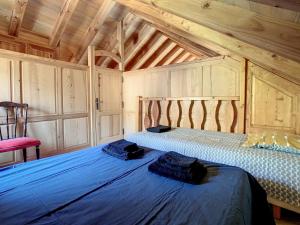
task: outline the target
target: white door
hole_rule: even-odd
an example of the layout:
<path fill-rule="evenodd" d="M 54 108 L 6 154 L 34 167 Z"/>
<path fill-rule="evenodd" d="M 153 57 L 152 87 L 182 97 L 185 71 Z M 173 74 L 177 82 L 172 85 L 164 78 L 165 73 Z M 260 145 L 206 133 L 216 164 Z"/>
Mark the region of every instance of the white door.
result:
<path fill-rule="evenodd" d="M 122 115 L 122 74 L 119 70 L 101 69 L 96 69 L 96 77 L 97 81 L 96 83 L 97 87 L 95 88 L 96 92 L 96 122 L 97 136 L 96 138 L 97 144 L 105 143 L 109 142 L 123 138 Z"/>

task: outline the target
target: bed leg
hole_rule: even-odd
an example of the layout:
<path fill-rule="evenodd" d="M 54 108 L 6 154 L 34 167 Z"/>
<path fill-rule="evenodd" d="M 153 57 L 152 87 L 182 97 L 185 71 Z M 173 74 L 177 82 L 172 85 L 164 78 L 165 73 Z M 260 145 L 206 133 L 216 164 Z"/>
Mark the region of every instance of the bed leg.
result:
<path fill-rule="evenodd" d="M 273 205 L 273 214 L 274 218 L 278 220 L 281 219 L 281 208 L 278 206 Z"/>

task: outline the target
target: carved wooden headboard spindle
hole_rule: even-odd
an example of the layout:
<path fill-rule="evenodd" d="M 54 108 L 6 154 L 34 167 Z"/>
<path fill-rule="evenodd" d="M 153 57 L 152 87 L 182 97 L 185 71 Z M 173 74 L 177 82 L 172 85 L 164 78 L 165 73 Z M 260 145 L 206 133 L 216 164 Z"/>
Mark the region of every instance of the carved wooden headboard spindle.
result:
<path fill-rule="evenodd" d="M 148 127 L 160 125 L 163 116 L 167 119 L 163 122 L 166 125 L 177 127 L 188 127 L 193 129 L 196 128 L 204 130 L 206 129 L 218 131 L 243 132 L 243 124 L 238 124 L 238 116 L 243 113 L 242 109 L 237 107 L 240 101 L 239 97 L 234 96 L 232 97 L 178 97 L 180 98 L 172 97 L 144 97 L 138 96 L 138 132 Z M 185 110 L 184 106 L 188 105 L 188 110 Z M 186 123 L 184 125 L 183 123 L 185 119 Z M 166 114 L 162 114 L 164 110 Z M 201 111 L 201 115 L 199 115 L 199 111 Z M 174 113 L 178 115 L 174 117 Z M 162 107 L 163 104 L 166 107 Z M 221 110 L 223 106 L 223 111 Z"/>

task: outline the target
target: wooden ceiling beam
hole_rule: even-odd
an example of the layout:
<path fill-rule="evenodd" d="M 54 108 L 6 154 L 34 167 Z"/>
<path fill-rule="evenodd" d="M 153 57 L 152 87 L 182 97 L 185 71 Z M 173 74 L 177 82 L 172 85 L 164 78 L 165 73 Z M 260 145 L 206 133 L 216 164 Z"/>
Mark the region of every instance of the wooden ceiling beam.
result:
<path fill-rule="evenodd" d="M 130 8 L 134 14 L 135 14 L 142 18 L 146 21 L 151 24 L 151 26 L 165 34 L 167 36 L 182 47 L 187 49 L 195 54 L 204 54 L 210 57 L 214 57 L 220 55 L 227 55 L 231 53 L 226 49 L 202 38 L 196 37 L 189 35 L 189 33 L 170 25 L 161 22 L 160 18 L 154 17 L 148 14 L 141 11 L 137 11 L 132 8 Z M 189 38 L 185 37 L 189 36 Z"/>
<path fill-rule="evenodd" d="M 180 55 L 179 53 L 169 64 L 173 64 L 178 63 L 181 58 L 187 53 L 184 49 L 181 53 L 180 51 Z"/>
<path fill-rule="evenodd" d="M 80 61 L 88 47 L 93 41 L 101 27 L 104 23 L 108 15 L 116 4 L 114 1 L 110 0 L 104 0 L 96 15 L 87 30 L 81 41 L 82 44 L 72 59 L 71 62 L 76 63 Z"/>
<path fill-rule="evenodd" d="M 188 58 L 187 57 L 186 61 L 193 61 L 196 57 L 195 56 L 190 54 Z"/>
<path fill-rule="evenodd" d="M 156 66 L 161 66 L 171 57 L 180 49 L 180 46 L 176 45 L 174 46 L 176 47 L 173 47 L 160 61 L 154 66 L 158 67 Z"/>
<path fill-rule="evenodd" d="M 167 65 L 172 64 L 173 61 L 185 51 L 184 49 L 180 48 L 178 48 L 176 52 L 167 59 L 162 65 L 163 66 Z"/>
<path fill-rule="evenodd" d="M 176 46 L 176 43 L 175 43 L 171 41 L 171 42 L 166 48 L 161 51 L 159 51 L 159 54 L 156 54 L 155 57 L 156 58 L 150 59 L 149 65 L 146 65 L 147 69 L 148 68 L 156 67 L 161 60 Z"/>
<path fill-rule="evenodd" d="M 151 38 L 156 33 L 156 29 L 147 25 L 145 25 L 141 30 L 139 33 L 138 42 L 130 48 L 126 49 L 125 58 L 125 65 L 127 65 L 136 55 L 141 49 Z"/>
<path fill-rule="evenodd" d="M 150 0 L 140 0 L 158 9 L 181 17 L 185 19 L 215 30 L 221 33 L 241 41 L 252 44 L 266 50 L 269 50 L 286 57 L 300 62 L 300 39 L 299 35 L 300 31 L 300 24 L 287 22 L 273 18 L 265 17 L 249 10 L 234 6 L 220 1 L 214 0 L 207 2 L 207 0 L 189 0 L 191 1 L 179 0 L 175 1 L 169 0 L 162 1 Z M 288 40 L 284 37 L 289 37 L 289 42 Z"/>
<path fill-rule="evenodd" d="M 162 26 L 166 27 L 174 27 L 183 31 L 187 34 L 185 38 L 190 39 L 190 37 L 204 39 L 227 49 L 232 52 L 250 60 L 292 81 L 300 84 L 300 77 L 299 73 L 300 69 L 300 44 L 299 37 L 300 25 L 272 20 L 270 18 L 262 16 L 244 9 L 219 2 L 213 1 L 192 0 L 188 1 L 182 0 L 175 1 L 171 0 L 158 1 L 148 0 L 136 1 L 138 0 L 115 0 L 131 9 L 138 14 L 143 14 L 153 18 Z M 288 42 L 285 37 L 290 37 Z"/>
<path fill-rule="evenodd" d="M 71 18 L 71 17 L 75 10 L 79 2 L 79 0 L 65 0 L 59 15 L 56 21 L 54 28 L 50 37 L 49 44 L 52 47 L 56 47 L 61 39 L 64 32 Z"/>
<path fill-rule="evenodd" d="M 120 57 L 119 69 L 120 71 L 124 71 L 125 67 L 125 47 L 124 49 L 125 43 L 125 33 L 123 25 L 123 21 L 120 21 L 117 28 L 117 32 L 118 48 L 119 53 Z"/>
<path fill-rule="evenodd" d="M 168 37 L 175 42 L 180 46 L 188 51 L 194 53 L 192 54 L 198 55 L 200 56 L 205 55 L 209 57 L 214 57 L 219 56 L 219 53 L 216 52 L 210 49 L 196 43 L 184 37 L 179 35 L 181 32 L 177 30 L 178 33 L 174 33 L 165 28 L 165 27 L 158 24 L 152 24 L 155 28 L 163 33 Z M 222 53 L 224 54 L 228 53 L 222 50 Z"/>
<path fill-rule="evenodd" d="M 113 33 L 112 35 L 107 35 L 107 37 L 103 40 L 100 42 L 105 44 L 101 44 L 98 46 L 102 49 L 105 49 L 110 51 L 115 54 L 117 54 L 118 50 L 118 45 L 117 34 L 118 30 L 116 29 Z M 132 34 L 135 30 L 131 25 L 133 24 L 135 19 L 136 19 L 136 16 L 130 13 L 128 13 L 124 18 L 123 22 L 124 24 L 125 38 L 132 35 Z M 96 65 L 101 66 L 106 65 L 109 63 L 110 59 L 106 57 L 99 57 L 96 61 Z"/>
<path fill-rule="evenodd" d="M 156 49 L 151 56 L 147 58 L 147 60 L 138 68 L 140 69 L 149 68 L 149 66 L 156 58 L 157 60 L 157 57 L 161 55 L 172 42 L 170 39 L 166 38 L 166 40 Z"/>
<path fill-rule="evenodd" d="M 286 9 L 299 12 L 300 10 L 300 1 L 298 0 L 248 0 L 250 1 L 259 3 L 267 5 L 278 8 Z"/>
<path fill-rule="evenodd" d="M 149 58 L 150 57 L 159 49 L 168 38 L 166 36 L 162 35 L 160 35 L 157 40 L 153 41 L 148 48 L 146 53 L 140 58 L 139 59 L 136 64 L 132 67 L 132 70 L 136 70 L 141 68 L 141 67 Z"/>
<path fill-rule="evenodd" d="M 118 63 L 121 63 L 122 60 L 120 59 L 122 58 L 117 55 L 111 52 L 104 50 L 95 50 L 95 56 L 101 56 L 108 57 L 112 59 Z"/>
<path fill-rule="evenodd" d="M 18 36 L 19 31 L 23 20 L 27 5 L 28 5 L 28 0 L 18 0 L 14 1 L 16 2 L 13 10 L 12 13 L 9 26 L 8 33 L 10 35 L 14 36 Z"/>
<path fill-rule="evenodd" d="M 180 63 L 185 62 L 190 55 L 190 53 L 189 52 L 185 52 L 182 56 L 182 57 L 177 60 L 176 63 Z"/>

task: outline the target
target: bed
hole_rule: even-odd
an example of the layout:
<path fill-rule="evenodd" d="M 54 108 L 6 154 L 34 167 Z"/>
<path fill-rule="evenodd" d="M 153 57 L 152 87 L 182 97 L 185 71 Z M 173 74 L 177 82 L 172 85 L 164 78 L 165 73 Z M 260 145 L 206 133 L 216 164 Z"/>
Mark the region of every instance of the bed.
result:
<path fill-rule="evenodd" d="M 260 149 L 246 148 L 241 147 L 247 136 L 245 135 L 243 98 L 238 97 L 146 97 L 138 96 L 137 124 L 137 129 L 139 133 L 127 135 L 127 139 L 144 146 L 157 149 L 163 151 L 176 151 L 183 154 L 214 162 L 240 167 L 252 174 L 267 192 L 269 201 L 274 205 L 300 213 L 300 155 L 288 153 Z M 164 134 L 155 134 L 142 131 L 148 127 L 157 125 L 163 124 L 178 128 Z"/>
<path fill-rule="evenodd" d="M 126 139 L 146 147 L 153 148 L 163 151 L 175 151 L 190 156 L 196 157 L 205 160 L 240 167 L 252 174 L 267 192 L 270 201 L 282 207 L 298 212 L 300 212 L 300 155 L 261 149 L 246 148 L 240 147 L 246 138 L 246 134 L 238 134 L 222 132 L 208 131 L 185 128 L 177 128 L 168 132 L 159 134 L 157 133 L 144 132 L 128 135 Z"/>
<path fill-rule="evenodd" d="M 0 172 L 0 217 L 1 225 L 26 224 L 103 224 L 108 225 L 129 224 L 186 224 L 190 225 L 197 224 L 227 225 L 236 224 L 275 224 L 269 211 L 265 193 L 252 176 L 240 168 L 205 162 L 208 172 L 200 185 L 189 184 L 159 176 L 148 171 L 148 165 L 164 152 L 155 150 L 145 149 L 145 155 L 142 159 L 125 161 L 114 158 L 101 151 L 102 146 L 87 149 L 17 165 L 13 167 L 2 168 Z"/>

